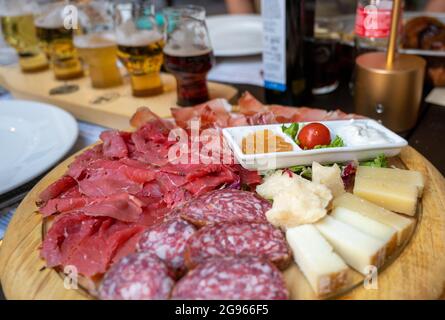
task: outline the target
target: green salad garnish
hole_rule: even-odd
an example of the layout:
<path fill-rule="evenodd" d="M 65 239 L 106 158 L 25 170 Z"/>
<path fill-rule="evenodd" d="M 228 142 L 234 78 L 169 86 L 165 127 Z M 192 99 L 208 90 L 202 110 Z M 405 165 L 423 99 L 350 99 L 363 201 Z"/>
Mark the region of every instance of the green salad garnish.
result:
<path fill-rule="evenodd" d="M 380 154 L 373 160 L 360 162 L 361 167 L 362 166 L 375 167 L 380 168 L 384 168 L 388 167 L 388 161 L 385 155 L 384 154 Z"/>

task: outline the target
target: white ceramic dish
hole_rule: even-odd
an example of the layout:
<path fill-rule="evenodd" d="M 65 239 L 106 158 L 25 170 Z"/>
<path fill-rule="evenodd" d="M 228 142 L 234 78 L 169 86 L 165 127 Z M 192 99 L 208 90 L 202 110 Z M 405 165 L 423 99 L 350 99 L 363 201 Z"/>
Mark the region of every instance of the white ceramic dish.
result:
<path fill-rule="evenodd" d="M 208 17 L 206 20 L 213 48 L 214 55 L 221 57 L 230 57 L 254 55 L 262 53 L 262 21 L 260 15 L 220 15 Z"/>
<path fill-rule="evenodd" d="M 316 149 L 312 150 L 303 150 L 289 137 L 282 132 L 281 128 L 282 124 L 238 127 L 227 128 L 223 129 L 223 134 L 228 144 L 233 151 L 236 159 L 244 168 L 252 170 L 265 170 L 281 168 L 285 168 L 297 165 L 310 165 L 315 161 L 323 164 L 336 163 L 340 163 L 352 160 L 360 161 L 374 158 L 383 153 L 389 157 L 398 155 L 403 147 L 407 146 L 407 141 L 374 120 L 365 119 L 359 120 L 323 121 L 319 122 L 329 127 L 331 134 L 331 138 L 334 138 L 339 128 L 349 124 L 353 121 L 356 123 L 364 123 L 368 126 L 376 129 L 385 134 L 391 142 L 382 144 L 348 147 Z M 241 149 L 241 145 L 242 139 L 251 133 L 265 129 L 268 129 L 284 138 L 293 145 L 294 150 L 289 152 L 284 152 L 261 154 L 244 154 Z"/>
<path fill-rule="evenodd" d="M 48 170 L 60 160 L 73 146 L 78 136 L 78 126 L 74 118 L 68 113 L 54 106 L 37 102 L 14 100 L 0 101 L 0 194 L 10 191 L 33 179 Z"/>

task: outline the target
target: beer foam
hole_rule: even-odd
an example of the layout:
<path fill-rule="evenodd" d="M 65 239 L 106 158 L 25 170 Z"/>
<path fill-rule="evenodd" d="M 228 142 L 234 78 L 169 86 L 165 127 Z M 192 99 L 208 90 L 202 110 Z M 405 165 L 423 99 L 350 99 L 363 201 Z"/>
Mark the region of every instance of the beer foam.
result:
<path fill-rule="evenodd" d="M 84 35 L 74 36 L 74 45 L 79 48 L 93 48 L 91 49 L 103 48 L 113 46 L 116 44 L 115 37 L 113 34 L 108 32 L 109 33 L 96 33 Z"/>
<path fill-rule="evenodd" d="M 147 30 L 139 30 L 129 36 L 125 37 L 121 35 L 117 34 L 116 41 L 118 45 L 127 46 L 132 46 L 136 47 L 141 46 L 146 46 L 158 41 L 162 39 L 162 36 L 159 32 Z"/>
<path fill-rule="evenodd" d="M 196 46 L 193 46 L 193 44 L 187 44 L 186 46 L 182 46 L 173 44 L 167 44 L 164 49 L 164 53 L 170 56 L 181 57 L 192 57 L 199 56 L 212 53 L 212 49 L 207 47 L 204 48 Z"/>
<path fill-rule="evenodd" d="M 33 14 L 36 10 L 37 9 L 35 3 L 25 0 L 18 0 L 14 1 L 8 0 L 0 0 L 0 16 L 8 16 L 13 17 L 17 16 Z"/>
<path fill-rule="evenodd" d="M 57 6 L 58 7 L 53 7 L 47 12 L 41 15 L 36 19 L 35 20 L 35 24 L 37 27 L 49 29 L 53 29 L 65 27 L 64 26 L 63 7 Z"/>

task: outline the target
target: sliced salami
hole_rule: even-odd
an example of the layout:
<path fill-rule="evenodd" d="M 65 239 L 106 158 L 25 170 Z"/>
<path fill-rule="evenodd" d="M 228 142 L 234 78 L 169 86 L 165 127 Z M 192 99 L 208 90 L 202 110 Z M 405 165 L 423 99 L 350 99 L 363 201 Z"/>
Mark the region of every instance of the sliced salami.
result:
<path fill-rule="evenodd" d="M 99 289 L 99 298 L 105 300 L 161 300 L 168 299 L 174 283 L 173 279 L 169 275 L 169 271 L 167 267 L 161 260 L 151 253 L 136 253 L 123 258 L 111 267 L 107 273 L 106 273 Z"/>
<path fill-rule="evenodd" d="M 185 260 L 188 268 L 192 268 L 206 260 L 213 257 L 239 257 L 252 256 L 261 257 L 271 262 L 281 269 L 285 269 L 291 260 L 291 254 L 285 238 L 281 231 L 268 223 L 221 223 L 223 224 L 210 225 L 202 228 L 187 241 L 187 247 L 185 251 Z"/>
<path fill-rule="evenodd" d="M 288 298 L 288 293 L 281 272 L 273 265 L 269 262 L 260 258 L 251 257 L 237 258 L 232 257 L 228 258 L 216 258 L 208 260 L 191 271 L 178 282 L 173 290 L 172 295 L 172 299 L 193 300 L 280 300 Z"/>
<path fill-rule="evenodd" d="M 267 200 L 257 197 L 254 193 L 250 192 L 233 189 L 222 189 L 213 191 L 197 197 L 184 204 L 181 209 L 180 215 L 184 219 L 199 227 L 210 224 L 228 222 L 267 222 L 265 214 L 272 206 Z"/>
<path fill-rule="evenodd" d="M 147 252 L 151 252 L 155 254 L 170 268 L 178 275 L 181 275 L 185 269 L 184 256 L 184 252 L 187 240 L 194 234 L 196 230 L 194 226 L 187 222 L 179 218 L 180 219 L 169 219 L 159 224 L 152 226 L 143 233 L 139 241 L 137 248 L 138 251 Z"/>

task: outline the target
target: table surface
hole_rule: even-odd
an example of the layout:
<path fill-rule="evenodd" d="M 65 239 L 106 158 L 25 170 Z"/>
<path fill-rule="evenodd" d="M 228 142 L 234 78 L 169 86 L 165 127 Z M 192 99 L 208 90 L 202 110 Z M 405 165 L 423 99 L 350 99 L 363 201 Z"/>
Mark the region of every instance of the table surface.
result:
<path fill-rule="evenodd" d="M 427 104 L 425 104 L 422 109 L 421 115 L 415 128 L 405 136 L 411 146 L 415 148 L 434 164 L 443 175 L 445 175 L 445 152 L 442 151 L 445 134 L 445 107 Z M 338 90 L 330 94 L 314 97 L 308 104 L 308 106 L 322 108 L 329 110 L 340 109 L 346 112 L 354 112 L 352 97 L 348 88 L 347 83 L 343 83 Z M 260 100 L 264 102 L 264 92 L 263 88 L 250 85 L 233 85 L 238 89 L 241 95 L 245 91 L 249 91 Z M 0 300 L 5 298 L 1 289 L 1 283 L 0 285 Z"/>

